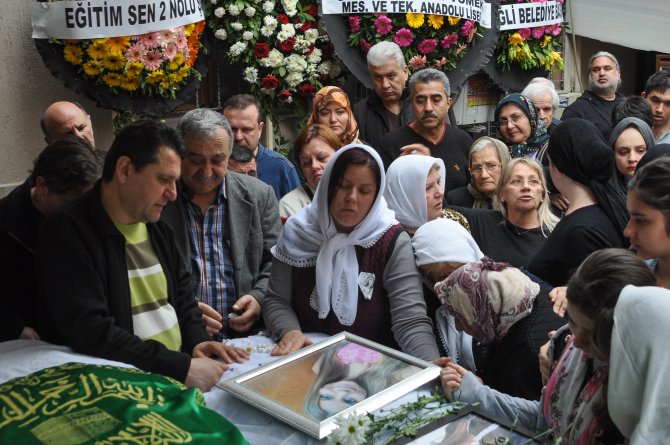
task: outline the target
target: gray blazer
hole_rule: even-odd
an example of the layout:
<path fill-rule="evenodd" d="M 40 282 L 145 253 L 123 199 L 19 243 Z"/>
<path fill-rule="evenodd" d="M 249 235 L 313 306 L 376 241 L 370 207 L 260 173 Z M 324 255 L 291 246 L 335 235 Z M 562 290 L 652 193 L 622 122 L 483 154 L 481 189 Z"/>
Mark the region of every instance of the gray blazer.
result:
<path fill-rule="evenodd" d="M 227 203 L 227 216 L 229 228 L 231 251 L 234 268 L 234 279 L 238 297 L 248 294 L 253 296 L 262 305 L 271 271 L 272 255 L 270 250 L 275 244 L 282 227 L 276 198 L 272 187 L 255 178 L 229 171 L 225 175 Z M 186 265 L 191 268 L 191 247 L 185 206 L 179 193 L 176 201 L 168 203 L 163 211 L 161 218 L 175 233 L 175 241 Z"/>

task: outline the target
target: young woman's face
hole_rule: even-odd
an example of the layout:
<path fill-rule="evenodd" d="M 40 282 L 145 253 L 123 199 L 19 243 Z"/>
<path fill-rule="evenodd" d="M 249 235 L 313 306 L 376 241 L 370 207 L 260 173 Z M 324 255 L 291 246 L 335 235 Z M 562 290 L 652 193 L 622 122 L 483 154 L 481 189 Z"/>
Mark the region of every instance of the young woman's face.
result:
<path fill-rule="evenodd" d="M 331 102 L 318 112 L 318 124 L 328 126 L 340 139 L 345 134 L 349 121 L 349 116 L 346 108 L 335 102 Z"/>
<path fill-rule="evenodd" d="M 529 118 L 520 107 L 514 104 L 507 104 L 501 108 L 498 119 L 498 123 L 500 131 L 505 140 L 515 144 L 526 142 L 531 137 L 531 128 Z"/>
<path fill-rule="evenodd" d="M 375 200 L 377 192 L 377 185 L 374 173 L 367 165 L 350 165 L 346 169 L 341 182 L 329 207 L 330 213 L 333 218 L 338 232 L 345 233 L 349 233 L 365 218 L 372 206 Z"/>
<path fill-rule="evenodd" d="M 661 258 L 670 258 L 670 237 L 666 219 L 661 211 L 646 204 L 639 200 L 636 190 L 633 190 L 628 193 L 627 200 L 627 207 L 630 214 L 630 219 L 624 231 L 624 235 L 630 239 L 631 245 L 637 252 L 638 256 L 644 259 Z"/>
<path fill-rule="evenodd" d="M 567 309 L 567 314 L 569 318 L 569 324 L 570 330 L 574 338 L 574 345 L 583 351 L 586 356 L 603 361 L 608 360 L 596 347 L 593 341 L 593 333 L 595 326 L 595 322 L 584 313 L 580 308 L 573 304 L 568 304 Z"/>
<path fill-rule="evenodd" d="M 518 163 L 513 168 L 509 179 L 502 189 L 501 194 L 501 199 L 507 206 L 508 213 L 513 212 L 523 213 L 537 210 L 542 201 L 544 191 L 540 176 L 535 169 L 523 163 Z"/>
<path fill-rule="evenodd" d="M 331 415 L 338 413 L 366 399 L 367 395 L 367 391 L 354 381 L 348 380 L 342 380 L 324 385 L 319 391 L 319 407 Z"/>
<path fill-rule="evenodd" d="M 331 156 L 335 153 L 335 150 L 323 140 L 316 136 L 303 146 L 298 157 L 301 169 L 309 186 L 315 191 L 317 187 L 326 165 Z"/>
<path fill-rule="evenodd" d="M 441 216 L 443 207 L 444 191 L 440 185 L 440 179 L 441 179 L 439 171 L 432 169 L 427 177 L 425 187 L 426 187 L 427 217 L 428 221 L 431 221 Z"/>
<path fill-rule="evenodd" d="M 640 132 L 635 128 L 626 128 L 621 134 L 614 144 L 615 156 L 615 164 L 618 171 L 629 181 L 634 176 L 637 164 L 647 150 L 646 144 Z"/>

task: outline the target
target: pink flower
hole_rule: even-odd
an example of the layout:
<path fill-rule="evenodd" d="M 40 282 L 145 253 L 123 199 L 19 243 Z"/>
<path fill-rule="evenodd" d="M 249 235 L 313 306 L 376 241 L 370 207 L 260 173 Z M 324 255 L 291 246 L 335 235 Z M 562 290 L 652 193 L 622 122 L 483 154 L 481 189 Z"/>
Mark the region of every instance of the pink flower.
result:
<path fill-rule="evenodd" d="M 467 20 L 461 27 L 461 35 L 465 37 L 466 37 L 468 43 L 471 42 L 476 32 L 476 22 L 472 20 Z"/>
<path fill-rule="evenodd" d="M 435 68 L 439 70 L 440 69 L 447 64 L 447 60 L 446 57 L 442 57 L 439 61 L 435 62 Z"/>
<path fill-rule="evenodd" d="M 374 21 L 374 25 L 378 34 L 382 35 L 386 35 L 390 33 L 393 29 L 392 24 L 392 20 L 385 15 L 381 15 Z"/>
<path fill-rule="evenodd" d="M 561 32 L 561 25 L 560 23 L 558 24 L 553 25 L 554 27 L 552 31 L 552 33 L 554 36 L 558 36 Z"/>
<path fill-rule="evenodd" d="M 175 36 L 175 34 L 174 29 L 170 29 L 162 30 L 157 33 L 159 38 L 160 43 L 164 46 L 173 41 Z"/>
<path fill-rule="evenodd" d="M 148 48 L 152 48 L 156 47 L 159 43 L 159 38 L 158 33 L 153 32 L 151 33 L 144 34 L 140 36 L 140 40 L 145 47 Z"/>
<path fill-rule="evenodd" d="M 178 51 L 176 44 L 172 42 L 170 42 L 165 46 L 164 51 L 165 54 L 168 60 L 172 61 L 176 55 Z"/>
<path fill-rule="evenodd" d="M 443 47 L 443 48 L 448 49 L 458 41 L 458 35 L 454 33 L 446 35 L 442 40 L 441 43 Z"/>
<path fill-rule="evenodd" d="M 150 71 L 154 71 L 160 67 L 163 61 L 162 57 L 159 52 L 154 50 L 146 51 L 143 62 L 146 70 Z"/>
<path fill-rule="evenodd" d="M 135 43 L 127 49 L 125 53 L 125 57 L 129 62 L 142 61 L 145 55 L 146 49 L 141 43 Z"/>
<path fill-rule="evenodd" d="M 366 56 L 370 49 L 373 45 L 365 40 L 366 39 L 360 39 L 359 45 L 364 55 Z"/>
<path fill-rule="evenodd" d="M 542 37 L 545 31 L 545 28 L 542 26 L 534 28 L 531 30 L 531 34 L 533 38 L 538 39 Z"/>
<path fill-rule="evenodd" d="M 348 20 L 351 33 L 352 32 L 358 32 L 360 29 L 360 18 L 357 16 L 350 16 Z"/>
<path fill-rule="evenodd" d="M 415 71 L 419 70 L 425 67 L 426 63 L 427 60 L 425 56 L 420 56 L 418 55 L 413 57 L 409 60 L 409 64 L 412 70 Z"/>
<path fill-rule="evenodd" d="M 531 34 L 531 30 L 528 28 L 523 28 L 518 30 L 519 35 L 525 40 L 529 38 Z"/>
<path fill-rule="evenodd" d="M 414 36 L 410 30 L 406 28 L 402 28 L 398 30 L 393 38 L 393 40 L 398 46 L 403 47 L 407 47 L 411 45 L 413 41 Z"/>
<path fill-rule="evenodd" d="M 418 51 L 422 54 L 429 54 L 433 52 L 437 46 L 437 41 L 434 39 L 425 39 L 425 40 L 419 43 L 417 47 Z"/>
<path fill-rule="evenodd" d="M 175 42 L 177 46 L 177 48 L 181 50 L 182 49 L 187 47 L 188 45 L 188 41 L 183 31 L 180 31 L 177 36 Z"/>

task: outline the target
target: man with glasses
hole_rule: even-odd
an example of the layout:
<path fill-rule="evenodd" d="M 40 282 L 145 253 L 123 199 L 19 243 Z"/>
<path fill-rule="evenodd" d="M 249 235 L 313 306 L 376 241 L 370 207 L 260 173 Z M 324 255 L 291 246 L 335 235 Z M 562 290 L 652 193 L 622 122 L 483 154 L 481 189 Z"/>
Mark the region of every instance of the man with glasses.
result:
<path fill-rule="evenodd" d="M 612 54 L 604 51 L 600 51 L 590 57 L 588 65 L 589 76 L 588 81 L 589 88 L 573 103 L 565 109 L 560 120 L 564 121 L 573 118 L 582 118 L 595 124 L 602 134 L 606 142 L 608 140 L 612 129 L 611 124 L 612 109 L 626 97 L 617 90 L 621 82 L 620 68 L 618 62 Z"/>

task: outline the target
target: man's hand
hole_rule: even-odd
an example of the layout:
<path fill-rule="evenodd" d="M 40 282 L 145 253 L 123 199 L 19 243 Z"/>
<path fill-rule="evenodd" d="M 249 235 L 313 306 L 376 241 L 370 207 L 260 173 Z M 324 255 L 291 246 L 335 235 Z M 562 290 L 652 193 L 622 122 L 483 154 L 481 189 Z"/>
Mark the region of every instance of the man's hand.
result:
<path fill-rule="evenodd" d="M 460 386 L 462 379 L 468 371 L 464 368 L 454 363 L 450 363 L 440 371 L 440 378 L 444 393 L 449 401 L 453 401 L 453 391 L 461 387 Z"/>
<path fill-rule="evenodd" d="M 234 362 L 241 363 L 249 359 L 249 353 L 242 349 L 214 341 L 207 341 L 198 344 L 193 348 L 192 355 L 195 358 L 219 358 L 229 365 Z"/>
<path fill-rule="evenodd" d="M 562 317 L 564 316 L 567 309 L 568 302 L 566 294 L 567 287 L 563 286 L 564 287 L 556 287 L 550 291 L 549 295 L 550 299 L 553 303 L 553 309 L 555 313 Z"/>
<path fill-rule="evenodd" d="M 313 344 L 313 342 L 306 337 L 300 330 L 290 330 L 285 333 L 280 340 L 275 348 L 272 350 L 271 355 L 276 356 L 280 356 L 289 354 L 302 348 Z"/>
<path fill-rule="evenodd" d="M 191 362 L 185 382 L 188 387 L 196 387 L 205 392 L 209 391 L 221 378 L 224 372 L 228 369 L 229 365 L 220 362 L 206 357 L 202 357 L 198 358 L 192 358 Z"/>
<path fill-rule="evenodd" d="M 541 374 L 542 380 L 543 386 L 548 382 L 551 364 L 551 360 L 548 355 L 548 350 L 550 345 L 550 341 L 547 341 L 542 347 L 541 345 L 538 355 L 539 363 L 539 367 Z M 548 333 L 548 337 L 551 339 L 556 331 L 552 331 Z"/>
<path fill-rule="evenodd" d="M 559 193 L 553 193 L 551 194 L 550 195 L 550 200 L 552 205 L 561 211 L 565 211 L 568 209 L 569 203 L 568 199 L 566 197 Z"/>
<path fill-rule="evenodd" d="M 239 315 L 233 318 L 229 318 L 229 324 L 232 329 L 238 332 L 243 333 L 249 331 L 258 320 L 261 314 L 261 307 L 257 300 L 252 296 L 247 294 L 238 299 L 232 308 L 235 313 Z"/>
<path fill-rule="evenodd" d="M 217 312 L 214 308 L 202 302 L 198 302 L 198 307 L 203 314 L 203 320 L 205 321 L 208 334 L 213 335 L 221 330 L 223 326 L 222 323 L 222 318 L 221 314 Z"/>
<path fill-rule="evenodd" d="M 40 340 L 41 339 L 37 332 L 32 328 L 28 326 L 25 326 L 22 331 L 19 337 L 19 339 L 21 339 Z"/>
<path fill-rule="evenodd" d="M 431 152 L 429 148 L 423 144 L 415 143 L 404 146 L 400 149 L 400 156 L 412 154 L 417 154 L 421 155 L 430 156 Z"/>

